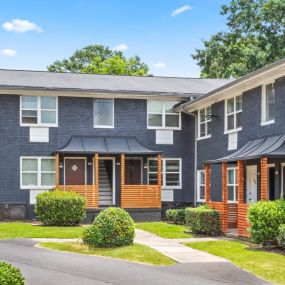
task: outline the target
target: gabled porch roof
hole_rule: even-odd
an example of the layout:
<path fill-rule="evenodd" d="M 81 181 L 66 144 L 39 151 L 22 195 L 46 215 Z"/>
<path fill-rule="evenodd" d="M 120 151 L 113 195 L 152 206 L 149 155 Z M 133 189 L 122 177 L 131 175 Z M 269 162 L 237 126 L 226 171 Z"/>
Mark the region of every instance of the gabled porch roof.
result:
<path fill-rule="evenodd" d="M 280 136 L 269 137 L 261 139 L 253 140 L 248 142 L 242 147 L 235 152 L 227 156 L 214 160 L 205 161 L 206 163 L 215 164 L 220 164 L 223 162 L 235 162 L 239 160 L 246 160 L 257 159 L 263 157 L 281 157 L 279 158 L 285 157 L 285 135 L 278 135 Z"/>
<path fill-rule="evenodd" d="M 92 154 L 96 153 L 101 154 L 144 154 L 153 155 L 161 153 L 161 151 L 152 150 L 145 147 L 134 137 L 109 137 L 87 136 L 72 136 L 70 140 L 67 145 L 63 148 L 57 151 L 58 153 L 81 154 Z"/>

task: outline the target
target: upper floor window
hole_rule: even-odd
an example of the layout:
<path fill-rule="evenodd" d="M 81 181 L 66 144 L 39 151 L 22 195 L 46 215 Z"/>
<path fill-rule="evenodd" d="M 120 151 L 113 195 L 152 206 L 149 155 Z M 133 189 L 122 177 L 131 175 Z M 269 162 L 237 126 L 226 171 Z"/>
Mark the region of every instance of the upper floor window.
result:
<path fill-rule="evenodd" d="M 152 100 L 148 100 L 147 105 L 147 114 L 148 128 L 151 129 L 180 129 L 181 125 L 181 122 L 180 113 L 176 113 L 173 109 L 175 105 L 179 103 L 178 101 L 168 101 Z"/>
<path fill-rule="evenodd" d="M 211 123 L 210 125 L 211 119 L 211 107 L 207 107 L 207 108 L 200 109 L 198 112 L 198 134 L 198 138 L 200 139 L 205 138 L 209 138 L 211 135 Z"/>
<path fill-rule="evenodd" d="M 21 189 L 49 189 L 54 187 L 56 183 L 55 172 L 55 159 L 47 157 L 21 157 Z"/>
<path fill-rule="evenodd" d="M 198 170 L 197 173 L 197 201 L 200 202 L 204 202 L 205 200 L 205 188 L 206 184 L 205 177 L 205 170 Z"/>
<path fill-rule="evenodd" d="M 231 167 L 233 168 L 228 168 L 227 173 L 227 177 L 228 197 L 228 201 L 231 202 L 236 202 L 237 200 L 237 168 L 235 167 Z"/>
<path fill-rule="evenodd" d="M 21 125 L 40 125 L 53 126 L 57 126 L 57 97 L 45 96 L 21 96 Z"/>
<path fill-rule="evenodd" d="M 165 189 L 174 189 L 181 188 L 182 183 L 181 174 L 182 176 L 181 163 L 181 159 L 179 158 L 163 158 L 162 161 L 162 187 Z M 156 185 L 158 181 L 157 182 L 158 174 L 158 170 L 157 159 L 148 159 L 148 184 L 151 185 Z"/>
<path fill-rule="evenodd" d="M 113 128 L 114 126 L 114 99 L 95 99 L 94 102 L 94 127 L 97 128 Z"/>
<path fill-rule="evenodd" d="M 237 131 L 241 130 L 242 126 L 242 119 L 241 121 L 242 115 L 242 95 L 240 95 L 227 100 L 226 99 L 225 106 L 225 130 L 226 132 L 233 131 Z"/>
<path fill-rule="evenodd" d="M 275 115 L 275 84 L 273 83 L 272 83 L 262 86 L 262 124 L 267 124 L 274 123 Z"/>

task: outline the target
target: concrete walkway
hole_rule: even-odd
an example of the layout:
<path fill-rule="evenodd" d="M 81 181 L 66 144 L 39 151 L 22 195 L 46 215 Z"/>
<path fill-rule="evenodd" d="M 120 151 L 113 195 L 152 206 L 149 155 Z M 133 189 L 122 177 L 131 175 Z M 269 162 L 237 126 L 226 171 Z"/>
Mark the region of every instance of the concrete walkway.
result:
<path fill-rule="evenodd" d="M 213 238 L 177 239 L 179 240 L 171 239 L 165 239 L 145 231 L 136 229 L 136 235 L 135 242 L 141 244 L 148 246 L 160 252 L 174 260 L 180 263 L 194 263 L 225 262 L 229 262 L 222 258 L 209 254 L 205 252 L 193 249 L 181 244 L 182 240 L 184 242 L 203 241 L 218 240 Z"/>

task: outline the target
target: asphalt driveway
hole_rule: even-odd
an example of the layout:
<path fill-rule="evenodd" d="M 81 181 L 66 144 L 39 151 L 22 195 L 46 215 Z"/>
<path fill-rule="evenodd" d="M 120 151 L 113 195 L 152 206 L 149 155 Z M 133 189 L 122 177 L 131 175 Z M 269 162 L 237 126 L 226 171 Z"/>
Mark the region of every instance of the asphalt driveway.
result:
<path fill-rule="evenodd" d="M 0 241 L 0 259 L 10 263 L 20 268 L 26 279 L 26 285 L 33 285 L 98 285 L 109 284 L 139 285 L 143 284 L 160 285 L 184 285 L 189 284 L 193 285 L 224 284 L 256 285 L 269 284 L 259 279 L 251 274 L 236 267 L 228 262 L 193 263 L 187 263 L 166 267 L 157 267 L 132 263 L 123 261 L 91 256 L 53 251 L 35 247 L 36 242 L 28 239 L 18 239 L 16 240 L 4 240 Z"/>

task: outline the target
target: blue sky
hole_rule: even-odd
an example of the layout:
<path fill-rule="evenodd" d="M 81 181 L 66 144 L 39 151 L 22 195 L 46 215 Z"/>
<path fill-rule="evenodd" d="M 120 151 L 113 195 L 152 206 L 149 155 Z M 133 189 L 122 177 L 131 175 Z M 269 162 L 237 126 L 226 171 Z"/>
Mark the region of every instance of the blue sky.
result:
<path fill-rule="evenodd" d="M 228 0 L 112 0 L 11 0 L 1 1 L 0 12 L 0 68 L 46 70 L 46 66 L 55 60 L 70 56 L 75 49 L 79 49 L 90 44 L 102 44 L 113 48 L 117 47 L 123 49 L 126 56 L 139 55 L 150 68 L 150 74 L 166 76 L 176 76 L 199 77 L 199 68 L 190 56 L 196 48 L 202 47 L 201 39 L 209 39 L 211 34 L 225 29 L 225 18 L 219 15 L 220 6 L 229 2 Z"/>

